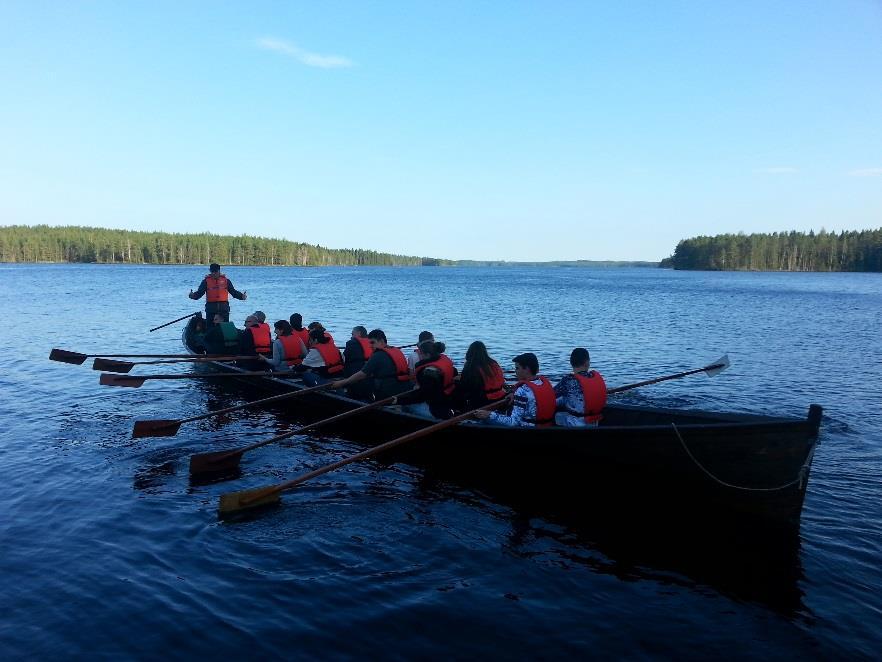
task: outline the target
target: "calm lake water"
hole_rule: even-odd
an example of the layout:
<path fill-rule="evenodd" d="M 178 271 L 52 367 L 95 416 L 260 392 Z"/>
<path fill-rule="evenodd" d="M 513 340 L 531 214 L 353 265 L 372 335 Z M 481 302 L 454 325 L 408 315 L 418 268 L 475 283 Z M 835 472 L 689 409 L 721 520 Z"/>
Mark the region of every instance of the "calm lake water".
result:
<path fill-rule="evenodd" d="M 611 387 L 702 366 L 728 352 L 733 366 L 712 380 L 700 375 L 623 394 L 627 401 L 669 406 L 804 416 L 811 402 L 823 404 L 825 413 L 798 541 L 791 547 L 737 555 L 720 545 L 678 541 L 592 526 L 591 512 L 605 510 L 605 503 L 585 504 L 585 516 L 577 523 L 493 499 L 476 490 L 438 480 L 409 465 L 356 464 L 288 495 L 284 506 L 248 523 L 218 523 L 215 512 L 219 494 L 281 480 L 363 448 L 341 439 L 314 436 L 252 454 L 239 481 L 192 487 L 186 474 L 189 455 L 269 437 L 295 420 L 280 410 L 247 411 L 182 427 L 177 437 L 131 440 L 133 419 L 183 417 L 243 401 L 236 390 L 194 381 L 148 382 L 140 389 L 99 388 L 97 371 L 46 360 L 52 346 L 85 352 L 180 353 L 179 324 L 150 334 L 146 329 L 202 307 L 185 298 L 206 271 L 200 267 L 134 267 L 79 265 L 0 265 L 0 293 L 10 325 L 0 339 L 3 423 L 0 435 L 0 657 L 192 657 L 198 656 L 328 658 L 433 656 L 515 658 L 543 656 L 714 657 L 877 656 L 882 647 L 882 357 L 882 274 L 689 273 L 650 269 L 512 268 L 230 268 L 226 273 L 250 299 L 232 304 L 236 323 L 258 307 L 273 321 L 298 311 L 344 338 L 354 324 L 383 328 L 393 343 L 413 343 L 420 330 L 431 329 L 459 361 L 471 340 L 482 339 L 501 363 L 522 351 L 535 350 L 547 375 L 563 373 L 572 346 L 586 345 Z"/>

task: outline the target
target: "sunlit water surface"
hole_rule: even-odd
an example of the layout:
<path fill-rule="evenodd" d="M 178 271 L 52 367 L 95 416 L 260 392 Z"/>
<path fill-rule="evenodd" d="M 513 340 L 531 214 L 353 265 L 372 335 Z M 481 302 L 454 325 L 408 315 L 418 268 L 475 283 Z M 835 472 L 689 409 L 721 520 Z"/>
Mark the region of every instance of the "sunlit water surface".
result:
<path fill-rule="evenodd" d="M 191 487 L 186 468 L 190 454 L 261 439 L 291 425 L 294 419 L 279 409 L 248 411 L 183 427 L 176 437 L 131 440 L 134 418 L 178 418 L 241 402 L 241 391 L 197 381 L 148 382 L 140 390 L 98 387 L 98 372 L 46 360 L 52 346 L 80 351 L 179 353 L 179 324 L 150 334 L 146 329 L 200 307 L 186 298 L 205 268 L 62 265 L 0 265 L 0 298 L 6 306 L 7 330 L 0 338 L 3 424 L 0 434 L 0 656 L 5 657 L 135 656 L 184 658 L 198 655 L 314 657 L 412 656 L 553 657 L 564 655 L 718 657 L 876 656 L 882 647 L 882 442 L 881 275 L 873 274 L 688 273 L 649 269 L 511 268 L 230 268 L 228 274 L 250 299 L 232 304 L 235 322 L 258 307 L 273 321 L 299 310 L 306 320 L 319 319 L 342 339 L 354 324 L 383 328 L 394 343 L 414 342 L 419 331 L 430 328 L 459 362 L 471 340 L 482 339 L 501 362 L 526 349 L 537 352 L 547 375 L 563 373 L 571 347 L 584 344 L 612 386 L 706 365 L 727 351 L 734 365 L 717 378 L 698 376 L 630 392 L 624 400 L 666 406 L 804 416 L 811 401 L 826 407 L 797 545 L 764 574 L 722 550 L 693 555 L 652 538 L 622 537 L 591 527 L 592 503 L 579 523 L 532 512 L 404 465 L 357 464 L 308 484 L 285 499 L 285 506 L 246 523 L 218 523 L 215 503 L 222 492 L 275 482 L 362 448 L 337 438 L 306 437 L 250 455 L 238 482 Z"/>

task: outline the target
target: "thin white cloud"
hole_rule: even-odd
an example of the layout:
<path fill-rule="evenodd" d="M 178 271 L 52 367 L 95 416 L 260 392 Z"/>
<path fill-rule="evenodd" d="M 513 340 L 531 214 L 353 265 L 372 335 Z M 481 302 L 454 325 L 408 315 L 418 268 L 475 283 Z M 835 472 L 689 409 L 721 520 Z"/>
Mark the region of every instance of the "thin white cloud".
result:
<path fill-rule="evenodd" d="M 865 177 L 882 176 L 882 167 L 875 168 L 869 168 L 857 169 L 850 171 L 847 173 L 849 176 L 860 177 Z"/>
<path fill-rule="evenodd" d="M 264 37 L 257 40 L 257 46 L 262 49 L 277 52 L 291 57 L 308 66 L 322 68 L 341 68 L 352 67 L 355 63 L 346 57 L 335 55 L 323 55 L 307 51 L 288 41 L 271 37 Z"/>
<path fill-rule="evenodd" d="M 779 166 L 781 167 L 768 167 L 755 169 L 754 172 L 758 174 L 781 175 L 788 174 L 792 174 L 798 172 L 798 169 L 793 167 Z"/>

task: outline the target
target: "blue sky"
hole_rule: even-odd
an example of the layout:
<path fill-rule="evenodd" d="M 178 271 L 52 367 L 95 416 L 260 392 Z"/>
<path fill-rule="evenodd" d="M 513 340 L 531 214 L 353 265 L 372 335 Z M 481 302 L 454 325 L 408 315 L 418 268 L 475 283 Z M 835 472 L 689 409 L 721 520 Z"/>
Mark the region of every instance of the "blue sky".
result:
<path fill-rule="evenodd" d="M 661 259 L 684 237 L 721 232 L 874 228 L 882 226 L 882 2 L 867 0 L 768 2 L 248 2 L 5 2 L 0 3 L 0 224 L 71 224 L 189 232 L 246 233 L 345 247 L 465 259 Z"/>

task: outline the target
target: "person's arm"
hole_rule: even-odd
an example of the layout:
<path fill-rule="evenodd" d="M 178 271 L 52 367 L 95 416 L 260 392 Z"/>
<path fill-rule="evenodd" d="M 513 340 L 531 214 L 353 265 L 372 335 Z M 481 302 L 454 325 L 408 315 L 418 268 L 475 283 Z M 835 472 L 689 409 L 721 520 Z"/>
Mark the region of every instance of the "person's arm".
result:
<path fill-rule="evenodd" d="M 247 300 L 247 292 L 240 292 L 235 289 L 231 281 L 232 280 L 227 279 L 227 290 L 230 295 L 239 300 Z"/>
<path fill-rule="evenodd" d="M 519 427 L 525 425 L 524 419 L 528 418 L 530 399 L 532 393 L 527 386 L 522 386 L 515 392 L 513 401 L 512 410 L 509 415 L 501 414 L 495 411 L 491 411 L 487 417 L 492 423 L 512 427 Z"/>
<path fill-rule="evenodd" d="M 339 389 L 376 375 L 381 365 L 381 356 L 384 356 L 384 353 L 374 353 L 368 361 L 364 365 L 361 370 L 348 377 L 333 382 L 332 389 Z"/>
<path fill-rule="evenodd" d="M 284 348 L 281 342 L 277 339 L 273 341 L 272 348 L 273 353 L 271 359 L 262 355 L 260 356 L 260 360 L 270 364 L 274 370 L 283 370 L 287 368 L 285 357 Z"/>
<path fill-rule="evenodd" d="M 197 300 L 205 294 L 207 290 L 207 284 L 205 279 L 203 278 L 196 292 L 194 292 L 191 290 L 188 296 L 193 300 Z"/>
<path fill-rule="evenodd" d="M 567 383 L 569 379 L 569 376 L 564 376 L 559 383 L 554 386 L 554 390 L 556 395 L 556 406 L 559 408 L 565 407 L 567 398 L 568 390 Z"/>

